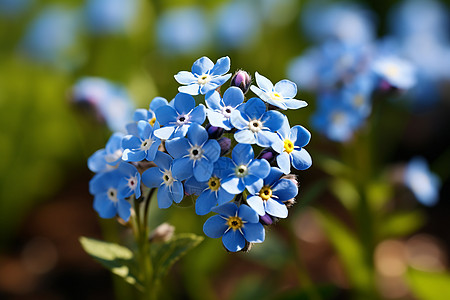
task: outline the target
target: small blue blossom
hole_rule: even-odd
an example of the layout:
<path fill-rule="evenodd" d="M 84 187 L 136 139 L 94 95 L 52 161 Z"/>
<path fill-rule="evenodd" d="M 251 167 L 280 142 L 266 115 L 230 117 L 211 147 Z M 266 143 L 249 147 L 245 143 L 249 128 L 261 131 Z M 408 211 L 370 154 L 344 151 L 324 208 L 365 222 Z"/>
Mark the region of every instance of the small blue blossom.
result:
<path fill-rule="evenodd" d="M 303 127 L 299 125 L 290 128 L 288 119 L 285 115 L 283 125 L 278 131 L 278 139 L 272 146 L 273 149 L 280 154 L 276 158 L 278 166 L 284 174 L 289 174 L 291 170 L 290 166 L 293 165 L 296 170 L 304 170 L 308 168 L 312 165 L 312 160 L 310 154 L 303 148 L 309 143 L 311 136 L 310 132 Z"/>
<path fill-rule="evenodd" d="M 430 172 L 429 167 L 427 162 L 424 158 L 420 157 L 415 157 L 407 164 L 404 176 L 404 182 L 407 187 L 411 190 L 418 201 L 424 205 L 428 206 L 432 206 L 436 204 L 439 199 L 439 190 L 441 185 L 441 181 L 439 177 L 434 173 Z"/>
<path fill-rule="evenodd" d="M 106 144 L 105 148 L 98 150 L 88 158 L 88 167 L 92 172 L 96 173 L 103 172 L 116 168 L 122 159 L 123 148 L 122 147 L 122 141 L 124 134 L 117 132 L 111 136 Z"/>
<path fill-rule="evenodd" d="M 192 96 L 184 93 L 178 93 L 175 98 L 171 106 L 172 102 L 167 105 L 160 106 L 156 111 L 156 116 L 157 120 L 163 127 L 155 130 L 155 134 L 158 138 L 166 140 L 170 138 L 180 137 L 184 137 L 192 123 L 202 124 L 206 118 L 206 108 L 201 104 L 195 108 L 195 101 Z"/>
<path fill-rule="evenodd" d="M 382 81 L 387 83 L 390 87 L 403 90 L 407 90 L 411 88 L 415 85 L 416 81 L 415 67 L 408 61 L 395 56 L 384 56 L 375 60 L 372 65 L 372 70 Z"/>
<path fill-rule="evenodd" d="M 89 184 L 89 190 L 92 195 L 94 195 L 94 208 L 102 218 L 112 218 L 118 214 L 124 221 L 128 221 L 131 213 L 131 204 L 123 198 L 119 198 L 118 191 L 119 185 L 123 175 L 119 169 L 113 169 L 115 170 L 96 174 L 91 180 Z M 123 162 L 122 164 L 127 164 Z"/>
<path fill-rule="evenodd" d="M 292 180 L 280 178 L 283 174 L 281 170 L 275 167 L 272 167 L 268 176 L 264 180 L 264 182 L 257 182 L 248 188 L 250 194 L 247 198 L 248 205 L 257 212 L 260 216 L 264 216 L 266 213 L 272 216 L 280 218 L 286 218 L 288 215 L 288 210 L 286 206 L 283 202 L 294 198 L 298 192 L 298 188 Z"/>
<path fill-rule="evenodd" d="M 205 223 L 203 227 L 204 233 L 209 237 L 214 238 L 218 238 L 222 237 L 222 242 L 224 246 L 228 251 L 235 252 L 243 250 L 247 242 L 254 243 L 260 243 L 264 241 L 265 237 L 265 231 L 263 226 L 259 221 L 258 214 L 248 206 L 244 204 L 238 207 L 233 203 L 227 203 L 212 209 L 212 211 L 219 214 L 209 218 Z"/>
<path fill-rule="evenodd" d="M 230 68 L 230 61 L 229 57 L 223 57 L 217 60 L 216 65 L 208 57 L 202 57 L 193 63 L 191 72 L 185 71 L 181 71 L 174 76 L 177 82 L 184 85 L 178 88 L 179 92 L 180 92 L 192 95 L 205 94 L 210 91 L 213 90 L 222 85 L 231 77 L 231 74 L 226 74 Z"/>
<path fill-rule="evenodd" d="M 307 106 L 307 104 L 305 101 L 294 99 L 297 93 L 297 87 L 295 83 L 291 81 L 285 79 L 278 82 L 274 85 L 270 80 L 256 72 L 255 77 L 258 87 L 252 85 L 251 90 L 259 97 L 266 102 L 272 105 L 284 110 L 289 109 L 298 109 Z"/>
<path fill-rule="evenodd" d="M 232 125 L 230 119 L 232 113 L 237 107 L 243 103 L 244 99 L 244 95 L 241 89 L 237 87 L 232 86 L 225 91 L 222 99 L 217 91 L 210 92 L 205 96 L 205 101 L 208 108 L 207 111 L 208 120 L 212 126 L 223 128 L 227 130 L 232 130 Z"/>
<path fill-rule="evenodd" d="M 234 110 L 231 115 L 231 124 L 238 130 L 234 135 L 235 140 L 239 143 L 246 144 L 256 144 L 262 147 L 269 147 L 276 138 L 276 131 L 282 126 L 283 120 L 283 114 L 275 110 L 266 111 L 266 106 L 262 100 L 258 98 L 251 98 L 237 110 Z"/>
<path fill-rule="evenodd" d="M 127 124 L 126 128 L 128 134 L 137 135 L 138 135 L 137 126 L 137 122 L 141 120 L 143 120 L 149 122 L 153 127 L 156 122 L 156 117 L 155 110 L 164 105 L 167 105 L 168 103 L 166 99 L 162 97 L 155 97 L 150 103 L 148 111 L 147 109 L 136 109 L 133 115 L 133 120 L 134 122 Z"/>
<path fill-rule="evenodd" d="M 118 168 L 118 170 L 121 174 L 121 178 L 118 185 L 118 198 L 123 199 L 130 197 L 134 194 L 136 199 L 141 196 L 141 176 L 137 169 L 134 165 L 127 163 L 121 163 Z"/>
<path fill-rule="evenodd" d="M 183 186 L 181 182 L 172 172 L 172 167 L 173 159 L 168 154 L 158 151 L 153 162 L 158 166 L 150 168 L 143 172 L 142 177 L 142 181 L 144 185 L 150 188 L 158 188 L 157 197 L 159 208 L 163 209 L 171 206 L 173 202 L 180 203 L 183 198 L 184 194 Z"/>
<path fill-rule="evenodd" d="M 225 157 L 220 158 L 217 162 L 217 166 L 223 173 L 222 187 L 230 194 L 238 194 L 244 191 L 246 187 L 250 186 L 259 181 L 263 183 L 263 179 L 270 173 L 270 165 L 266 160 L 254 159 L 254 153 L 250 144 L 237 144 L 232 151 L 232 159 Z"/>
<path fill-rule="evenodd" d="M 123 138 L 122 142 L 123 152 L 122 159 L 125 161 L 137 162 L 145 159 L 149 161 L 153 161 L 159 146 L 161 143 L 160 139 L 155 136 L 153 127 L 151 126 L 149 122 L 141 120 L 142 121 L 138 121 L 137 126 L 138 135 L 127 135 Z M 158 127 L 158 123 L 155 123 L 156 127 Z"/>
<path fill-rule="evenodd" d="M 165 145 L 167 152 L 175 158 L 173 164 L 173 175 L 183 181 L 193 175 L 197 181 L 204 182 L 210 179 L 214 168 L 214 163 L 218 160 L 221 150 L 219 143 L 213 139 L 208 139 L 208 133 L 202 126 L 194 122 L 190 127 L 187 133 L 187 138 L 177 138 L 166 141 Z"/>

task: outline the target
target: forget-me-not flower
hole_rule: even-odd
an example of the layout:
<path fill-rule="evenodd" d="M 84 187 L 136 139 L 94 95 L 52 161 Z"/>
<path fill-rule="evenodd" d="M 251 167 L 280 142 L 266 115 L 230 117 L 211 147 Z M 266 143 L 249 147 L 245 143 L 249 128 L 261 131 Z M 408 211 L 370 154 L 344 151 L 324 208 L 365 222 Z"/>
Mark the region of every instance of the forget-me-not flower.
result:
<path fill-rule="evenodd" d="M 118 198 L 123 199 L 128 198 L 134 194 L 136 199 L 141 196 L 141 187 L 140 189 L 141 176 L 136 167 L 129 163 L 121 163 L 118 168 L 118 170 L 121 174 L 121 178 L 118 185 Z"/>
<path fill-rule="evenodd" d="M 192 123 L 202 124 L 206 118 L 206 111 L 204 105 L 201 104 L 195 108 L 195 101 L 192 96 L 184 93 L 178 93 L 173 101 L 173 105 L 169 104 L 160 106 L 156 111 L 156 116 L 157 120 L 163 127 L 155 130 L 155 136 L 166 140 L 170 138 L 180 137 L 184 137 Z"/>
<path fill-rule="evenodd" d="M 127 124 L 126 128 L 128 134 L 137 135 L 138 135 L 137 126 L 137 122 L 141 120 L 143 120 L 149 122 L 153 127 L 156 122 L 156 116 L 155 111 L 160 107 L 168 104 L 168 102 L 165 98 L 161 97 L 156 97 L 150 101 L 149 110 L 141 108 L 137 109 L 136 109 L 133 115 L 133 120 L 134 122 Z"/>
<path fill-rule="evenodd" d="M 265 237 L 265 231 L 263 226 L 259 221 L 258 214 L 248 206 L 244 204 L 238 207 L 233 203 L 227 203 L 212 209 L 212 211 L 219 214 L 209 218 L 205 223 L 203 227 L 204 233 L 209 237 L 214 238 L 218 238 L 222 237 L 222 243 L 228 251 L 235 252 L 244 249 L 246 242 L 255 243 L 260 243 L 264 241 Z"/>
<path fill-rule="evenodd" d="M 382 56 L 375 60 L 372 65 L 372 71 L 382 80 L 388 83 L 390 87 L 405 90 L 412 88 L 416 84 L 415 68 L 412 63 L 408 61 L 395 56 Z"/>
<path fill-rule="evenodd" d="M 122 141 L 124 134 L 117 132 L 111 136 L 106 144 L 105 148 L 98 150 L 88 158 L 88 167 L 93 173 L 104 172 L 113 169 L 118 165 L 122 158 L 123 150 L 122 145 Z"/>
<path fill-rule="evenodd" d="M 244 102 L 244 95 L 241 89 L 237 87 L 232 86 L 225 91 L 222 98 L 221 98 L 219 93 L 216 91 L 212 91 L 207 94 L 205 98 L 205 101 L 208 108 L 207 111 L 208 120 L 212 126 L 223 128 L 230 131 L 233 127 L 230 120 L 232 112 L 240 105 Z"/>
<path fill-rule="evenodd" d="M 171 206 L 173 202 L 180 203 L 183 198 L 184 194 L 183 186 L 180 179 L 173 175 L 172 170 L 173 159 L 168 154 L 158 151 L 153 162 L 158 166 L 150 168 L 143 172 L 142 177 L 142 181 L 148 188 L 158 188 L 157 197 L 159 208 L 167 208 Z"/>
<path fill-rule="evenodd" d="M 181 71 L 174 76 L 177 82 L 184 85 L 178 88 L 179 92 L 180 92 L 192 95 L 205 94 L 210 91 L 213 90 L 222 85 L 231 77 L 231 74 L 226 74 L 230 68 L 230 61 L 229 57 L 223 57 L 217 60 L 216 65 L 208 57 L 202 57 L 193 63 L 191 72 L 185 71 Z"/>
<path fill-rule="evenodd" d="M 123 152 L 122 159 L 125 161 L 129 161 L 136 162 L 141 161 L 145 159 L 149 161 L 153 161 L 159 146 L 161 143 L 160 139 L 155 136 L 153 127 L 151 126 L 149 122 L 141 120 L 142 121 L 138 121 L 137 126 L 138 135 L 127 135 L 123 138 L 122 142 Z"/>
<path fill-rule="evenodd" d="M 429 206 L 436 204 L 439 199 L 439 190 L 441 185 L 441 181 L 439 177 L 434 173 L 430 172 L 429 167 L 427 162 L 424 158 L 420 157 L 415 157 L 407 164 L 404 176 L 404 181 L 406 186 L 411 190 L 418 201 L 424 205 Z"/>
<path fill-rule="evenodd" d="M 194 176 L 198 181 L 203 182 L 209 180 L 213 171 L 214 164 L 219 158 L 221 150 L 219 143 L 214 139 L 209 139 L 207 131 L 200 125 L 194 122 L 190 127 L 187 133 L 187 138 L 177 138 L 166 141 L 165 146 L 167 151 L 174 159 L 172 171 L 174 175 L 181 180 Z"/>

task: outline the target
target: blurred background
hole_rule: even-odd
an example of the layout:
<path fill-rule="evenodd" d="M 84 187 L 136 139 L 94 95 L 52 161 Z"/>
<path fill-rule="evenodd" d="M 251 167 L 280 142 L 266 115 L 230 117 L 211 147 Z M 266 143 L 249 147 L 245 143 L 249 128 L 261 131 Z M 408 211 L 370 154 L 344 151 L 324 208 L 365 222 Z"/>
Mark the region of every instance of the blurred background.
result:
<path fill-rule="evenodd" d="M 298 83 L 297 98 L 309 102 L 306 108 L 287 112 L 291 125 L 300 124 L 311 130 L 312 140 L 306 148 L 313 158 L 313 167 L 297 173 L 300 187 L 297 203 L 290 211 L 290 216 L 267 229 L 265 242 L 254 246 L 249 253 L 228 254 L 222 247 L 220 239 L 207 239 L 175 265 L 165 281 L 165 299 L 450 299 L 449 177 L 450 173 L 450 1 L 371 1 L 227 0 L 209 1 L 167 0 L 0 0 L 0 299 L 123 299 L 131 287 L 121 282 L 84 253 L 78 241 L 81 235 L 118 242 L 126 240 L 129 232 L 114 220 L 101 220 L 93 209 L 88 187 L 92 174 L 87 167 L 87 158 L 104 145 L 114 131 L 123 131 L 135 108 L 148 108 L 151 99 L 160 96 L 170 100 L 176 95 L 178 84 L 173 77 L 178 71 L 189 70 L 196 58 L 207 56 L 214 61 L 226 55 L 231 58 L 231 73 L 241 68 L 252 74 L 256 71 L 275 82 L 285 78 Z M 206 216 L 195 216 L 192 200 L 166 210 L 152 208 L 151 227 L 167 221 L 176 227 L 176 232 L 191 232 L 201 235 Z"/>

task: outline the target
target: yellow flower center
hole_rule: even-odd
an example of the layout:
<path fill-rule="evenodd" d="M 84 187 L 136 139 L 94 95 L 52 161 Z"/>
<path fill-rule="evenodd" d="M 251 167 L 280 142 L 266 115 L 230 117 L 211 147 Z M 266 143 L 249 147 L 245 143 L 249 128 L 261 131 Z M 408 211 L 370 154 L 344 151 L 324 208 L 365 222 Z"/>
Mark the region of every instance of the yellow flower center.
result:
<path fill-rule="evenodd" d="M 259 198 L 260 196 L 262 199 L 266 201 L 270 199 L 272 195 L 272 191 L 270 187 L 269 186 L 265 186 L 260 190 L 259 194 Z"/>
<path fill-rule="evenodd" d="M 198 84 L 203 85 L 204 85 L 210 81 L 212 80 L 210 79 L 212 79 L 210 75 L 204 74 L 199 77 L 198 78 Z"/>
<path fill-rule="evenodd" d="M 217 191 L 220 187 L 220 182 L 219 178 L 215 177 L 211 177 L 208 182 L 209 188 L 213 191 Z"/>
<path fill-rule="evenodd" d="M 149 122 L 150 125 L 153 126 L 154 126 L 154 125 L 156 121 L 156 117 L 153 117 Z"/>
<path fill-rule="evenodd" d="M 284 142 L 284 146 L 285 152 L 290 153 L 294 150 L 294 144 L 289 139 L 285 139 Z"/>
<path fill-rule="evenodd" d="M 241 218 L 236 216 L 232 216 L 227 219 L 227 223 L 228 227 L 234 230 L 234 231 L 242 228 L 244 224 Z"/>
<path fill-rule="evenodd" d="M 283 99 L 282 95 L 276 92 L 271 92 L 270 95 L 271 99 L 277 101 L 279 101 Z"/>
<path fill-rule="evenodd" d="M 353 102 L 355 107 L 359 107 L 363 105 L 364 103 L 364 97 L 361 95 L 359 94 L 354 97 Z"/>

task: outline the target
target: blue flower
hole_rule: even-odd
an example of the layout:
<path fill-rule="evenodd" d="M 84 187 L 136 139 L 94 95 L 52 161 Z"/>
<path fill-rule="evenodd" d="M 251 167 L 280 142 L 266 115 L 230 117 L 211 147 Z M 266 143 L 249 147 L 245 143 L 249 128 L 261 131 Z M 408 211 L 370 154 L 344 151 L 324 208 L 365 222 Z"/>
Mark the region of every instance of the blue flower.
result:
<path fill-rule="evenodd" d="M 105 148 L 98 150 L 88 158 L 88 167 L 91 171 L 96 173 L 103 172 L 110 170 L 114 168 L 118 165 L 122 158 L 123 149 L 122 146 L 122 140 L 124 136 L 122 133 L 117 132 L 111 136 L 106 144 Z"/>
<path fill-rule="evenodd" d="M 239 130 L 234 135 L 235 140 L 239 143 L 248 144 L 252 144 L 256 143 L 258 146 L 265 147 L 269 147 L 273 142 L 276 137 L 275 131 L 281 127 L 283 122 L 283 114 L 277 111 L 271 110 L 266 112 L 266 106 L 262 100 L 258 98 L 252 98 L 237 110 L 234 110 L 231 115 L 231 124 Z"/>
<path fill-rule="evenodd" d="M 193 177 L 189 178 L 185 183 L 185 189 L 188 194 L 195 194 L 200 196 L 196 200 L 195 204 L 195 208 L 196 214 L 200 215 L 204 215 L 209 213 L 213 207 L 224 204 L 231 201 L 234 197 L 234 195 L 229 193 L 223 188 L 221 184 L 222 180 L 226 174 L 225 170 L 220 167 L 224 164 L 217 162 L 214 165 L 214 169 L 210 178 L 207 182 L 199 182 Z M 223 156 L 219 160 L 225 159 Z"/>
<path fill-rule="evenodd" d="M 403 90 L 411 89 L 415 84 L 417 79 L 415 72 L 415 67 L 408 61 L 395 56 L 382 56 L 375 60 L 372 65 L 372 70 L 379 78 L 385 82 L 391 87 Z"/>
<path fill-rule="evenodd" d="M 170 207 L 173 202 L 180 203 L 183 198 L 184 194 L 183 186 L 181 182 L 172 172 L 172 167 L 173 159 L 168 154 L 158 151 L 153 162 L 158 166 L 150 168 L 143 172 L 142 177 L 142 181 L 148 188 L 158 188 L 157 197 L 158 205 L 161 209 Z"/>
<path fill-rule="evenodd" d="M 284 174 L 279 168 L 272 167 L 268 176 L 264 180 L 264 182 L 257 182 L 250 187 L 246 188 L 249 190 L 250 194 L 247 198 L 248 205 L 257 212 L 260 216 L 264 216 L 266 213 L 272 216 L 280 218 L 286 218 L 288 215 L 288 210 L 286 206 L 283 202 L 294 198 L 298 192 L 298 188 L 291 179 L 279 178 Z"/>
<path fill-rule="evenodd" d="M 134 194 L 136 199 L 141 196 L 141 176 L 137 169 L 134 165 L 127 163 L 121 163 L 118 168 L 118 170 L 121 174 L 121 178 L 118 185 L 118 199 L 124 199 L 130 197 Z"/>
<path fill-rule="evenodd" d="M 91 180 L 89 184 L 89 190 L 92 195 L 94 195 L 94 208 L 102 218 L 112 218 L 118 214 L 124 221 L 128 221 L 131 213 L 131 204 L 123 198 L 119 197 L 118 192 L 119 185 L 123 175 L 119 169 L 113 169 L 115 170 L 96 174 Z"/>
<path fill-rule="evenodd" d="M 174 76 L 177 82 L 184 85 L 178 88 L 179 92 L 180 92 L 192 95 L 205 94 L 210 91 L 215 89 L 225 83 L 231 76 L 231 74 L 223 75 L 228 72 L 230 68 L 230 61 L 229 57 L 223 57 L 217 60 L 216 65 L 208 57 L 202 57 L 193 63 L 191 72 L 185 71 L 181 71 Z"/>
<path fill-rule="evenodd" d="M 195 101 L 193 97 L 187 94 L 182 93 L 178 93 L 173 102 L 173 106 L 170 104 L 160 106 L 156 111 L 156 116 L 157 120 L 163 127 L 155 130 L 155 136 L 166 140 L 170 138 L 180 137 L 184 137 L 192 123 L 197 123 L 201 125 L 206 120 L 206 111 L 204 105 L 201 104 L 195 108 Z"/>
<path fill-rule="evenodd" d="M 278 140 L 271 146 L 276 152 L 281 153 L 276 157 L 279 168 L 286 174 L 290 174 L 291 162 L 296 170 L 303 170 L 309 168 L 312 164 L 312 160 L 310 155 L 303 147 L 309 143 L 311 136 L 310 132 L 303 127 L 299 125 L 290 128 L 288 119 L 285 115 L 283 125 L 278 131 Z"/>
<path fill-rule="evenodd" d="M 241 89 L 237 87 L 230 87 L 224 92 L 222 100 L 218 91 L 209 92 L 206 96 L 205 99 L 208 108 L 207 110 L 207 114 L 209 121 L 212 126 L 223 128 L 227 130 L 232 130 L 232 125 L 230 119 L 232 113 L 237 107 L 243 103 L 244 99 L 244 95 Z"/>
<path fill-rule="evenodd" d="M 258 214 L 248 206 L 244 204 L 238 207 L 233 203 L 226 203 L 226 204 L 213 208 L 212 211 L 219 214 L 209 218 L 205 223 L 203 227 L 204 233 L 209 237 L 214 238 L 218 238 L 222 237 L 223 244 L 228 251 L 235 252 L 242 250 L 246 245 L 247 242 L 254 243 L 260 243 L 264 241 L 265 237 L 265 231 L 263 225 L 259 221 Z"/>
<path fill-rule="evenodd" d="M 291 81 L 287 80 L 282 80 L 278 82 L 274 86 L 270 80 L 256 72 L 255 77 L 258 87 L 252 85 L 251 90 L 259 97 L 263 100 L 272 105 L 284 110 L 289 109 L 298 109 L 307 106 L 307 104 L 305 101 L 294 99 L 297 93 L 297 87 L 295 83 Z"/>
<path fill-rule="evenodd" d="M 436 204 L 439 199 L 439 190 L 441 185 L 441 181 L 439 177 L 431 172 L 430 172 L 428 164 L 424 158 L 420 157 L 415 157 L 407 164 L 404 176 L 404 181 L 406 186 L 411 190 L 418 201 L 424 205 L 429 206 Z"/>
<path fill-rule="evenodd" d="M 134 122 L 127 124 L 126 128 L 128 133 L 134 135 L 138 135 L 137 126 L 137 122 L 141 120 L 148 121 L 153 127 L 156 121 L 156 116 L 155 111 L 160 107 L 164 105 L 168 105 L 168 103 L 166 99 L 161 97 L 155 97 L 155 98 L 151 100 L 148 110 L 140 108 L 141 109 L 136 109 L 133 115 L 133 120 Z"/>
<path fill-rule="evenodd" d="M 214 164 L 219 158 L 221 150 L 219 143 L 213 139 L 208 139 L 208 133 L 202 126 L 194 122 L 190 127 L 187 133 L 187 138 L 176 138 L 171 140 L 167 140 L 165 144 L 166 149 L 170 155 L 175 158 L 173 165 L 173 175 L 181 180 L 187 179 L 193 175 L 198 181 L 203 182 L 209 180 L 213 171 Z"/>
<path fill-rule="evenodd" d="M 270 173 L 270 164 L 265 160 L 254 159 L 254 153 L 250 144 L 237 144 L 232 151 L 232 159 L 224 157 L 217 161 L 217 167 L 223 172 L 222 187 L 229 193 L 234 194 L 238 194 L 244 191 L 246 187 L 250 186 L 259 181 L 263 183 L 263 179 Z"/>
<path fill-rule="evenodd" d="M 154 130 L 150 123 L 142 120 L 137 122 L 137 127 L 138 135 L 127 135 L 123 138 L 122 145 L 123 149 L 124 149 L 122 157 L 123 161 L 129 161 L 136 162 L 141 161 L 145 159 L 149 161 L 153 161 L 155 157 L 156 153 L 161 142 L 154 134 Z M 156 123 L 157 127 L 159 125 Z"/>

